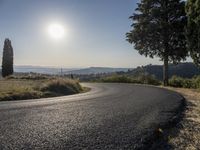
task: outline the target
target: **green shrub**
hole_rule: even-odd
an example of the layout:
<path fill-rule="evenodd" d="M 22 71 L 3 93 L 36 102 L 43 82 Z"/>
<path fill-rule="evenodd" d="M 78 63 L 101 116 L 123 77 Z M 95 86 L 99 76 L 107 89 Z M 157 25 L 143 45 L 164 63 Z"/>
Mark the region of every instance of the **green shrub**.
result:
<path fill-rule="evenodd" d="M 169 85 L 173 87 L 183 87 L 183 81 L 184 79 L 180 77 L 176 76 L 172 76 L 169 81 Z"/>
<path fill-rule="evenodd" d="M 154 76 L 150 75 L 144 75 L 134 76 L 130 77 L 132 76 L 118 75 L 115 75 L 107 77 L 101 79 L 102 82 L 118 83 L 131 83 L 144 84 L 159 85 L 160 85 L 160 81 L 155 78 Z"/>
<path fill-rule="evenodd" d="M 169 85 L 173 87 L 188 88 L 195 88 L 194 81 L 194 79 L 182 78 L 183 77 L 173 76 L 172 77 L 169 81 Z"/>
<path fill-rule="evenodd" d="M 193 88 L 195 89 L 200 88 L 200 76 L 196 76 L 191 79 L 183 78 L 177 76 L 173 76 L 169 81 L 169 85 L 174 87 L 187 88 Z"/>
<path fill-rule="evenodd" d="M 151 75 L 140 75 L 135 77 L 138 83 L 143 84 L 158 85 L 162 84 L 161 83 L 160 81 L 155 78 L 155 76 Z"/>
<path fill-rule="evenodd" d="M 183 86 L 181 87 L 186 88 L 193 88 L 194 84 L 193 86 L 193 80 L 191 79 L 183 79 Z"/>
<path fill-rule="evenodd" d="M 199 88 L 200 90 L 200 76 L 197 76 L 193 77 L 192 81 L 193 79 L 193 87 L 195 88 Z"/>
<path fill-rule="evenodd" d="M 100 79 L 102 80 L 100 81 L 107 82 L 121 83 L 131 83 L 132 81 L 132 79 L 126 76 L 113 75 L 113 76 L 108 77 Z"/>

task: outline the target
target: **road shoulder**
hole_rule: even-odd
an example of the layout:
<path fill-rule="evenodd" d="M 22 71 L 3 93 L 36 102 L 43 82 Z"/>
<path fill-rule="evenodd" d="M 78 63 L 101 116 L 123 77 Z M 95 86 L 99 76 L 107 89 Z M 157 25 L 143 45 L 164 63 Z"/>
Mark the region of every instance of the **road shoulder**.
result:
<path fill-rule="evenodd" d="M 167 89 L 178 92 L 184 96 L 186 100 L 186 108 L 184 112 L 183 113 L 181 121 L 176 124 L 173 128 L 169 129 L 168 133 L 164 136 L 168 136 L 164 138 L 167 139 L 167 147 L 171 149 L 191 150 L 195 150 L 199 148 L 200 146 L 200 91 L 198 90 L 190 89 L 176 88 L 172 88 L 171 87 L 167 88 Z"/>

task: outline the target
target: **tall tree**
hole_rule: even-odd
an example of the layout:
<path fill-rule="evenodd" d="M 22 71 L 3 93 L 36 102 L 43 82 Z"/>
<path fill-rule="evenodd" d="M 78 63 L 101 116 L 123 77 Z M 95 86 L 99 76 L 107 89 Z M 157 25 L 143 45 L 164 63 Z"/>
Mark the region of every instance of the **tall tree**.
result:
<path fill-rule="evenodd" d="M 133 21 L 132 28 L 133 28 L 130 32 L 125 35 L 127 35 L 127 39 L 130 43 L 134 45 L 135 49 L 138 50 L 139 54 L 147 56 L 153 58 L 156 56 L 160 58 L 164 62 L 163 69 L 163 79 L 164 85 L 168 85 L 168 63 L 171 62 L 176 63 L 182 61 L 180 60 L 185 60 L 188 53 L 186 49 L 186 41 L 184 31 L 184 27 L 187 21 L 185 11 L 185 2 L 180 0 L 141 0 L 136 9 L 134 14 L 130 17 Z"/>
<path fill-rule="evenodd" d="M 5 77 L 13 74 L 13 49 L 11 43 L 12 42 L 8 39 L 5 39 L 4 44 L 3 52 L 2 65 L 2 76 Z"/>
<path fill-rule="evenodd" d="M 188 19 L 187 28 L 187 38 L 188 48 L 190 52 L 190 54 L 194 61 L 194 63 L 200 66 L 200 0 L 188 0 L 186 6 L 186 11 Z"/>

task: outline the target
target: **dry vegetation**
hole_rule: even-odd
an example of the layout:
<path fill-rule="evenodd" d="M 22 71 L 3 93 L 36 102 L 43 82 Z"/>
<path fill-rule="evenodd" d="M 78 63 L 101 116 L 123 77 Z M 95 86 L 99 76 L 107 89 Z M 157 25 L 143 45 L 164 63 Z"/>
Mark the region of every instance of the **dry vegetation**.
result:
<path fill-rule="evenodd" d="M 77 80 L 65 79 L 59 78 L 39 79 L 14 79 L 10 78 L 12 79 L 6 79 L 0 80 L 0 101 L 7 100 L 16 100 L 31 99 L 48 97 L 59 96 L 74 94 L 79 93 L 83 91 L 83 89 Z"/>
<path fill-rule="evenodd" d="M 187 106 L 185 113 L 184 111 L 184 116 L 181 122 L 177 124 L 174 128 L 170 130 L 169 134 L 170 136 L 168 142 L 168 143 L 173 149 L 182 150 L 195 150 L 200 149 L 200 90 L 189 89 L 175 88 L 168 88 L 170 89 L 180 93 L 186 98 Z"/>

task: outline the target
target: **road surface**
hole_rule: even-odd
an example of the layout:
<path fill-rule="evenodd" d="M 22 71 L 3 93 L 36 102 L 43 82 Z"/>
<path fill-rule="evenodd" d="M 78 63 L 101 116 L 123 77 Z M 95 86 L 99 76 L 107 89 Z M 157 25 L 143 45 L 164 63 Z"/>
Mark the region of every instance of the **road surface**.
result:
<path fill-rule="evenodd" d="M 182 96 L 173 92 L 156 87 L 127 84 L 110 84 L 104 83 L 93 84 L 88 83 L 83 85 L 86 86 L 91 87 L 91 91 L 86 93 L 62 97 L 36 100 L 16 101 L 0 102 L 0 149 L 43 149 L 92 149 L 139 149 L 143 148 L 154 132 L 160 125 L 163 125 L 174 117 L 183 100 Z"/>

